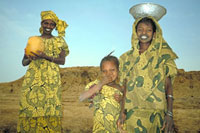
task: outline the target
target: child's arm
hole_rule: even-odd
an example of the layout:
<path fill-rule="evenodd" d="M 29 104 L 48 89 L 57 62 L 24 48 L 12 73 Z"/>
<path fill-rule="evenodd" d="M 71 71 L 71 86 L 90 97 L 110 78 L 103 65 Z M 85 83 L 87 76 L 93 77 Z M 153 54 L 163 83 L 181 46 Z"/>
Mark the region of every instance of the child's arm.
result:
<path fill-rule="evenodd" d="M 91 88 L 80 95 L 79 100 L 82 101 L 86 99 L 91 97 L 93 95 L 100 90 L 101 90 L 102 86 L 107 84 L 111 82 L 112 82 L 112 77 L 110 76 L 102 76 L 101 80 L 98 82 L 99 83 L 95 85 L 91 87 Z"/>
<path fill-rule="evenodd" d="M 84 101 L 84 100 L 89 98 L 97 92 L 102 88 L 103 84 L 104 83 L 100 82 L 99 83 L 93 86 L 88 90 L 82 93 L 79 98 L 80 101 Z"/>

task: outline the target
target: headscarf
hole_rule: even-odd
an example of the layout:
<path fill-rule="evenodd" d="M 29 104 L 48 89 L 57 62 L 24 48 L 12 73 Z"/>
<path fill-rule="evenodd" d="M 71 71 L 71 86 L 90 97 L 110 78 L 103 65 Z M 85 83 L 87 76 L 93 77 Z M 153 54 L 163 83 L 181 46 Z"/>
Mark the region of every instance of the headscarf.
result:
<path fill-rule="evenodd" d="M 42 11 L 41 14 L 41 20 L 43 21 L 49 19 L 55 22 L 56 24 L 56 29 L 58 32 L 58 36 L 65 36 L 65 30 L 68 25 L 67 24 L 65 21 L 59 19 L 53 11 Z M 40 28 L 40 32 L 42 35 L 43 31 L 42 27 L 40 27 Z"/>
<path fill-rule="evenodd" d="M 140 90 L 141 91 L 141 95 L 143 95 L 143 99 L 145 99 L 156 89 L 157 85 L 161 85 L 165 81 L 166 77 L 170 76 L 173 84 L 173 82 L 177 73 L 177 69 L 176 65 L 174 61 L 177 57 L 177 56 L 173 51 L 168 44 L 164 39 L 162 35 L 162 31 L 159 24 L 154 18 L 149 16 L 148 18 L 152 19 L 154 22 L 156 26 L 156 34 L 153 38 L 151 44 L 147 50 L 142 54 L 140 56 L 139 51 L 139 40 L 136 33 L 136 26 L 138 23 L 142 18 L 139 18 L 134 22 L 133 27 L 131 45 L 132 43 L 132 49 L 121 56 L 120 59 L 121 81 L 126 78 L 137 82 L 142 81 L 141 85 L 145 85 Z M 150 91 L 148 85 L 145 84 L 152 83 L 152 81 L 156 83 L 155 84 L 152 88 Z M 136 87 L 133 89 L 137 88 L 137 85 L 133 85 Z M 138 67 L 139 64 L 142 67 Z M 145 76 L 145 81 L 143 80 L 144 78 Z M 157 81 L 158 76 L 159 80 Z M 135 79 L 132 78 L 134 77 Z"/>
<path fill-rule="evenodd" d="M 166 41 L 164 39 L 162 34 L 162 30 L 158 22 L 154 17 L 148 16 L 148 18 L 152 19 L 156 26 L 156 34 L 153 38 L 151 44 L 148 49 L 147 51 L 151 51 L 152 54 L 152 51 L 156 52 L 156 54 L 161 56 L 165 54 L 169 54 L 170 55 L 172 60 L 177 59 L 175 58 L 179 58 L 178 57 L 173 51 Z M 138 23 L 142 18 L 138 18 L 134 23 L 133 25 L 132 32 L 132 40 L 131 38 L 132 49 L 136 50 L 135 54 L 139 54 L 139 41 L 136 31 L 136 26 Z M 157 57 L 159 57 L 158 55 Z"/>
<path fill-rule="evenodd" d="M 153 37 L 152 42 L 150 46 L 151 48 L 152 46 L 153 45 L 159 43 L 159 51 L 159 53 L 162 47 L 160 47 L 161 44 L 165 42 L 165 43 L 167 42 L 163 39 L 162 34 L 162 30 L 159 24 L 155 18 L 150 16 L 146 17 L 152 19 L 156 26 L 156 35 L 157 36 Z M 132 37 L 131 41 L 132 47 L 133 49 L 137 47 L 138 47 L 139 40 L 136 32 L 136 26 L 138 23 L 142 18 L 143 17 L 139 18 L 134 22 L 132 29 Z"/>

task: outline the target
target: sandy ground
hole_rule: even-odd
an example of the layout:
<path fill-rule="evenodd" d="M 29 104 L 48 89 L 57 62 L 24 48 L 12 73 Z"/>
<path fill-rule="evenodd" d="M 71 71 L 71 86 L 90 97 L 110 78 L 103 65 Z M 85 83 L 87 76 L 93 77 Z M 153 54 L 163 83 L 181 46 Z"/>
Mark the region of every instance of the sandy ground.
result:
<path fill-rule="evenodd" d="M 79 102 L 78 98 L 81 92 L 83 92 L 85 85 L 89 82 L 97 78 L 99 74 L 98 70 L 100 69 L 97 67 L 74 67 L 70 68 L 62 68 L 61 73 L 63 89 L 63 94 L 62 92 L 63 99 L 62 103 L 63 107 L 63 120 L 62 122 L 63 132 L 68 133 L 92 133 L 92 122 L 93 110 L 88 108 L 88 103 L 84 102 Z M 200 132 L 200 75 L 200 71 L 188 72 L 184 72 L 184 70 L 179 70 L 178 76 L 175 80 L 174 89 L 174 98 L 175 96 L 174 105 L 174 118 L 176 127 L 178 130 L 178 132 Z M 5 133 L 9 133 L 16 132 L 17 121 L 18 117 L 17 118 L 18 113 L 19 105 L 18 106 L 19 100 L 20 90 L 23 79 L 23 77 L 15 81 L 7 83 L 0 83 L 0 132 Z"/>

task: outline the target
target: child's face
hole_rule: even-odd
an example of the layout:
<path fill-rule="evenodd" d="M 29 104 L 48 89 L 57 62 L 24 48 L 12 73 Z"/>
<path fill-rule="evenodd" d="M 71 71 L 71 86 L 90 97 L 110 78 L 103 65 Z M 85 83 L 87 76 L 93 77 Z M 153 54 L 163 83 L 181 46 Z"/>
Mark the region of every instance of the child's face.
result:
<path fill-rule="evenodd" d="M 137 31 L 137 35 L 140 42 L 143 43 L 150 43 L 154 35 L 153 30 L 153 28 L 151 24 L 149 23 L 139 23 L 136 30 Z"/>
<path fill-rule="evenodd" d="M 111 80 L 114 81 L 117 79 L 118 75 L 118 71 L 116 66 L 114 62 L 112 61 L 106 61 L 104 62 L 103 62 L 101 71 L 102 71 L 103 76 L 109 76 L 113 79 Z"/>

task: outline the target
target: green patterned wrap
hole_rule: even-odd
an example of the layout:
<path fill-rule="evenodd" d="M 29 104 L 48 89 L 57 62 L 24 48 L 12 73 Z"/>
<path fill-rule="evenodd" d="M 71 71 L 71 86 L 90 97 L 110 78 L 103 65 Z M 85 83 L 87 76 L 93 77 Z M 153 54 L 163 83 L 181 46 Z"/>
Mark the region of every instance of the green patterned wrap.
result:
<path fill-rule="evenodd" d="M 165 81 L 166 77 L 170 76 L 173 82 L 176 75 L 177 71 L 176 65 L 174 61 L 177 57 L 176 55 L 169 46 L 162 36 L 162 31 L 159 24 L 153 17 L 149 17 L 155 22 L 156 26 L 156 35 L 153 39 L 151 44 L 147 50 L 143 53 L 139 55 L 139 41 L 137 36 L 135 27 L 141 18 L 135 21 L 133 25 L 132 42 L 131 40 L 132 45 L 132 49 L 121 55 L 120 60 L 120 80 L 121 84 L 126 77 L 127 81 L 127 91 L 125 107 L 127 110 L 127 118 L 126 122 L 128 133 L 137 132 L 160 132 L 160 128 L 161 128 L 164 117 L 164 113 L 167 107 L 166 103 L 165 88 Z"/>

